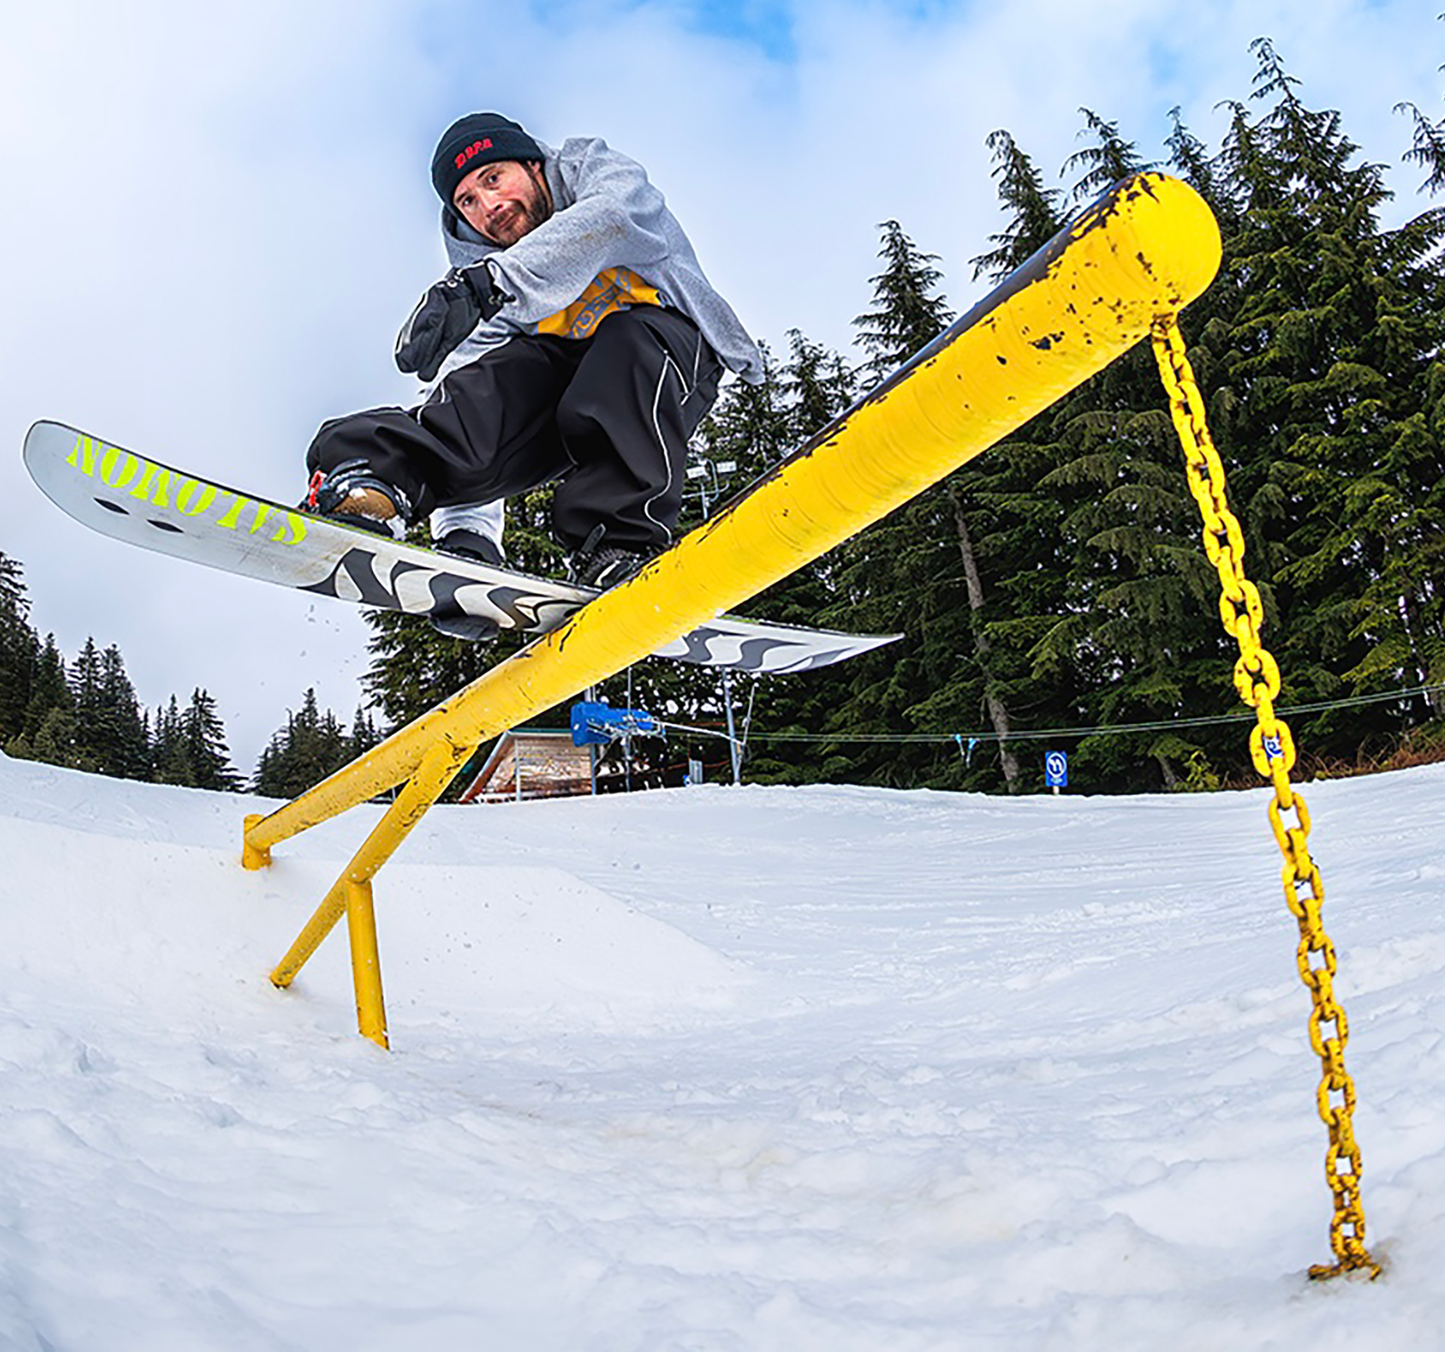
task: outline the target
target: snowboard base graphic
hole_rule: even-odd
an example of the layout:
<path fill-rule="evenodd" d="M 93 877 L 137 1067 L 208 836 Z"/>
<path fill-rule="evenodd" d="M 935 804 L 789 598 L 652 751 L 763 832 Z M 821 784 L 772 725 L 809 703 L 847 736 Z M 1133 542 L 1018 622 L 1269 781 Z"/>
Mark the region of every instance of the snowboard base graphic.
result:
<path fill-rule="evenodd" d="M 597 594 L 595 590 L 455 557 L 304 513 L 209 481 L 100 440 L 65 424 L 42 420 L 31 427 L 24 442 L 24 462 L 37 485 L 64 512 L 95 531 L 120 541 L 242 576 L 363 605 L 430 616 L 454 630 L 501 628 L 541 633 L 554 629 Z M 892 642 L 898 635 L 858 635 L 721 616 L 659 649 L 657 656 L 713 667 L 776 674 L 820 668 Z"/>

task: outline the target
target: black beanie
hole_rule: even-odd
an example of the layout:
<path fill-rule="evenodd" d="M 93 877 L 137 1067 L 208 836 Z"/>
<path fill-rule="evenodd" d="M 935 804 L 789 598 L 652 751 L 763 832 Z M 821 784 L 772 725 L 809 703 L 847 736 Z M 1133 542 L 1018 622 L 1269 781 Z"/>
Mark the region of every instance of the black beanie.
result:
<path fill-rule="evenodd" d="M 477 113 L 463 117 L 446 130 L 438 144 L 432 161 L 432 179 L 437 192 L 446 206 L 451 206 L 455 189 L 464 177 L 485 163 L 510 160 L 544 160 L 544 154 L 537 142 L 517 123 L 495 113 Z"/>

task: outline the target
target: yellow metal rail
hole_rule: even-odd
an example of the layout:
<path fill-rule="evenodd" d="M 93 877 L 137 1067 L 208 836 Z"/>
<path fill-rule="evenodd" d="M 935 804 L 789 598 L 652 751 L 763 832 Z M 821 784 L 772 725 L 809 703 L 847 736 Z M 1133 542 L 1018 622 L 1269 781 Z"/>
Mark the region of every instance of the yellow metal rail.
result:
<path fill-rule="evenodd" d="M 637 574 L 296 800 L 267 816 L 246 819 L 244 862 L 263 867 L 273 845 L 409 779 L 405 812 L 388 812 L 272 978 L 286 984 L 342 913 L 351 913 L 358 998 L 377 1005 L 366 1035 L 386 1045 L 379 982 L 361 971 L 356 935 L 370 926 L 370 879 L 475 746 L 598 682 L 767 587 L 877 520 L 1026 422 L 1148 335 L 1157 316 L 1175 314 L 1208 286 L 1221 262 L 1219 228 L 1205 203 L 1187 184 L 1150 172 L 1118 184 L 912 361 L 735 500 Z"/>

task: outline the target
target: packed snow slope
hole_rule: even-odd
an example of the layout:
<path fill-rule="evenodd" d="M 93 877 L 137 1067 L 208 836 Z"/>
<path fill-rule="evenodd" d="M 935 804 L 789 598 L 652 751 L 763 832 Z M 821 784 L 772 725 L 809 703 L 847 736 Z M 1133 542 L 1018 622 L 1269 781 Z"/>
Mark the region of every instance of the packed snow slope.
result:
<path fill-rule="evenodd" d="M 240 820 L 256 800 L 106 780 L 0 759 L 0 1349 L 36 1352 L 332 1349 L 910 1352 L 914 1349 L 1392 1350 L 1445 1348 L 1445 832 L 1445 765 L 1308 788 L 1349 1029 L 1371 1248 L 1389 1264 L 1383 1280 L 1310 1284 L 1305 1269 L 1330 1257 L 1317 1070 L 1264 794 L 999 800 L 926 792 L 720 788 L 433 811 L 378 878 L 376 896 L 393 1053 L 356 1036 L 343 925 L 286 993 L 265 977 L 377 815 L 370 807 L 280 846 L 268 871 L 239 867 Z"/>

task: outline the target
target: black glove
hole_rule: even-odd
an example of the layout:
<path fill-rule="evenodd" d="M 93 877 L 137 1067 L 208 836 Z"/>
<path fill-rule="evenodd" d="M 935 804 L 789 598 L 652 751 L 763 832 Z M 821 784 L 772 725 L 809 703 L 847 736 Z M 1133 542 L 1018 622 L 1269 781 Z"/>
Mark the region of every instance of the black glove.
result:
<path fill-rule="evenodd" d="M 452 270 L 425 293 L 399 333 L 395 350 L 396 363 L 402 372 L 415 372 L 425 382 L 432 381 L 446 358 L 482 321 L 493 319 L 505 302 L 515 299 L 499 290 L 489 268 L 483 262 L 466 268 Z"/>

